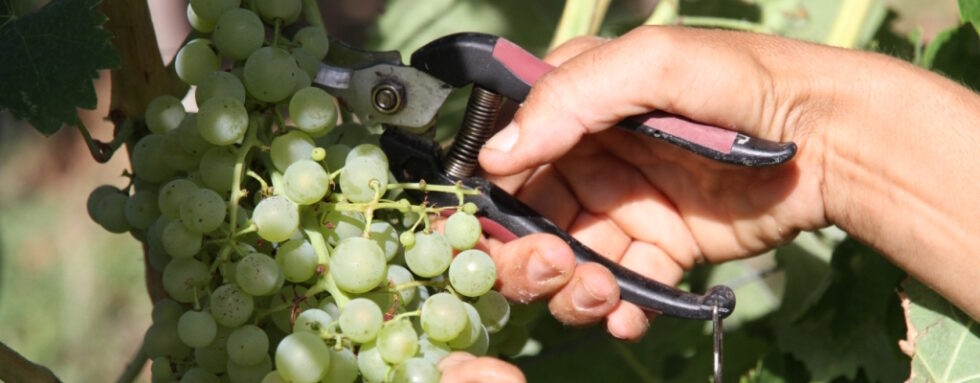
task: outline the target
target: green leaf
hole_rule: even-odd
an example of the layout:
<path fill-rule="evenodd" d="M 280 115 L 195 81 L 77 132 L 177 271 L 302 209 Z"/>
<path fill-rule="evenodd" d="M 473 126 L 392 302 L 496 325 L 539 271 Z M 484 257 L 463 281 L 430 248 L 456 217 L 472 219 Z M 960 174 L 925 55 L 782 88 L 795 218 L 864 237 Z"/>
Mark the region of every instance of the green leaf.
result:
<path fill-rule="evenodd" d="M 959 0 L 958 4 L 961 20 L 965 23 L 972 23 L 977 32 L 980 33 L 980 0 Z"/>
<path fill-rule="evenodd" d="M 960 26 L 946 30 L 936 35 L 926 48 L 923 59 L 923 65 L 950 78 L 976 90 L 980 88 L 980 60 L 980 36 L 968 23 Z"/>
<path fill-rule="evenodd" d="M 828 285 L 817 301 L 798 320 L 778 324 L 775 333 L 776 343 L 780 349 L 787 351 L 806 365 L 814 380 L 829 380 L 840 377 L 851 380 L 856 379 L 863 373 L 868 381 L 889 382 L 900 381 L 907 377 L 907 360 L 897 347 L 897 341 L 903 333 L 903 323 L 898 297 L 894 292 L 899 282 L 906 276 L 903 272 L 870 249 L 851 238 L 841 243 L 835 251 L 832 259 Z"/>
<path fill-rule="evenodd" d="M 110 34 L 99 27 L 106 21 L 106 17 L 93 8 L 102 0 L 55 0 L 36 12 L 9 22 L 0 29 L 0 75 L 0 108 L 9 109 L 17 118 L 25 118 L 38 130 L 46 135 L 54 134 L 63 124 L 73 124 L 77 115 L 76 108 L 95 109 L 97 100 L 92 81 L 101 69 L 118 67 L 120 58 L 109 42 Z"/>
<path fill-rule="evenodd" d="M 907 297 L 907 322 L 909 326 L 910 342 L 913 346 L 914 352 L 911 364 L 911 382 L 932 382 L 936 383 L 955 382 L 980 382 L 980 325 L 974 320 L 930 289 L 919 282 L 909 278 L 902 285 Z"/>

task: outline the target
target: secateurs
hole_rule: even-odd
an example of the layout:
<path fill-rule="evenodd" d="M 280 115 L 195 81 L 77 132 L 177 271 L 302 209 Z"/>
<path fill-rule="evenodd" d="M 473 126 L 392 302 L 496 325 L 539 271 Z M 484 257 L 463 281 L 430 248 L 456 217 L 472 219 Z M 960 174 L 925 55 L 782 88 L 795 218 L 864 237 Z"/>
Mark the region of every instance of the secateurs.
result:
<path fill-rule="evenodd" d="M 397 52 L 368 52 L 335 43 L 313 82 L 337 97 L 363 121 L 387 126 L 380 141 L 395 176 L 402 182 L 426 182 L 436 184 L 460 184 L 479 191 L 477 195 L 468 195 L 465 201 L 477 204 L 484 231 L 504 241 L 529 234 L 542 232 L 556 235 L 569 244 L 580 262 L 596 262 L 608 268 L 618 280 L 622 298 L 644 309 L 666 315 L 691 319 L 714 320 L 716 329 L 716 344 L 720 349 L 720 320 L 732 313 L 736 302 L 734 292 L 726 286 L 714 286 L 702 295 L 682 291 L 644 277 L 599 255 L 539 214 L 485 179 L 474 176 L 481 147 L 491 134 L 504 97 L 518 103 L 523 101 L 537 79 L 553 68 L 508 40 L 496 36 L 474 33 L 460 33 L 438 39 L 413 52 L 410 65 L 403 64 Z M 661 112 L 655 112 L 625 119 L 617 126 L 651 138 L 660 139 L 704 157 L 738 166 L 772 166 L 786 162 L 795 155 L 796 144 L 771 142 Z M 452 89 L 474 84 L 462 125 L 451 147 L 445 154 L 436 142 L 419 134 L 431 126 Z M 427 194 L 408 191 L 411 197 L 438 206 L 458 206 L 457 196 L 444 193 Z"/>

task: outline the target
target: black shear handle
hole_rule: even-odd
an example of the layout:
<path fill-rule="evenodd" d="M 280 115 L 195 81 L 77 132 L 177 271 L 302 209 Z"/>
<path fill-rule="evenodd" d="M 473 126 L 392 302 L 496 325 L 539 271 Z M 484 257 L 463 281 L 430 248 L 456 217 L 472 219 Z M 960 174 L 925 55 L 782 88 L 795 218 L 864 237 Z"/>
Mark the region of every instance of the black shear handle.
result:
<path fill-rule="evenodd" d="M 480 182 L 478 186 L 482 193 L 477 196 L 468 196 L 467 200 L 476 203 L 489 220 L 501 225 L 505 229 L 518 237 L 536 233 L 548 233 L 558 236 L 570 246 L 579 262 L 594 262 L 600 264 L 610 270 L 616 279 L 619 286 L 622 299 L 635 304 L 642 309 L 680 318 L 706 320 L 712 320 L 713 309 L 717 306 L 719 316 L 723 318 L 728 316 L 733 312 L 735 304 L 735 293 L 726 286 L 713 286 L 703 296 L 683 291 L 647 278 L 620 265 L 596 253 L 550 221 L 506 192 L 487 181 L 479 178 L 470 178 L 467 183 Z"/>
<path fill-rule="evenodd" d="M 411 65 L 455 87 L 461 87 L 472 83 L 518 102 L 523 102 L 533 85 L 540 77 L 554 68 L 510 41 L 496 36 L 477 33 L 460 33 L 443 37 L 424 46 L 412 54 Z M 793 142 L 781 143 L 764 140 L 663 112 L 655 112 L 629 118 L 619 123 L 618 127 L 663 140 L 699 155 L 723 162 L 743 166 L 768 166 L 780 164 L 795 156 L 796 146 Z"/>

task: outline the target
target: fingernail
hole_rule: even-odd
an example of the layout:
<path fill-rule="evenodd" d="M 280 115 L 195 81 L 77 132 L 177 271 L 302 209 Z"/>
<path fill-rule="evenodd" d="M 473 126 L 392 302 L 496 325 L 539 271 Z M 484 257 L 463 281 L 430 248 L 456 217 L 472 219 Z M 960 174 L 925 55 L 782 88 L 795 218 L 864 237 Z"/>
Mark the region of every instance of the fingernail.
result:
<path fill-rule="evenodd" d="M 599 306 L 607 300 L 602 296 L 593 291 L 593 290 L 586 281 L 580 279 L 577 283 L 572 293 L 572 304 L 579 310 L 589 310 Z"/>
<path fill-rule="evenodd" d="M 518 141 L 520 133 L 519 128 L 515 122 L 512 122 L 492 137 L 485 145 L 486 148 L 505 153 L 510 151 Z"/>
<path fill-rule="evenodd" d="M 530 281 L 537 282 L 545 282 L 560 275 L 560 271 L 541 253 L 536 252 L 530 256 L 527 266 L 527 276 Z"/>

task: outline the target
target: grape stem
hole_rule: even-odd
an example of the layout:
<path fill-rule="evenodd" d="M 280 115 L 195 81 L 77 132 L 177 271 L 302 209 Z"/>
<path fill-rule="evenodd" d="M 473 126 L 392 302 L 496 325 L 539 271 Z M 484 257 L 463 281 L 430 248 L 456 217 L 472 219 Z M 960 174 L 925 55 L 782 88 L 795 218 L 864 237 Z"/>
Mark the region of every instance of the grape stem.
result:
<path fill-rule="evenodd" d="M 303 4 L 302 8 L 304 17 L 308 24 L 318 27 L 324 30 L 326 30 L 325 26 L 321 17 L 321 13 L 318 5 L 318 1 L 314 0 L 303 0 Z"/>
<path fill-rule="evenodd" d="M 247 176 L 259 182 L 260 186 L 260 190 L 266 190 L 268 189 L 268 185 L 266 181 L 258 174 L 252 170 L 248 170 L 246 173 Z"/>
<path fill-rule="evenodd" d="M 446 287 L 444 282 L 426 281 L 412 281 L 397 285 L 392 288 L 391 292 L 397 292 L 405 289 L 423 286 L 430 286 L 440 288 Z"/>
<path fill-rule="evenodd" d="M 253 146 L 255 145 L 258 128 L 257 122 L 248 127 L 243 144 L 237 149 L 235 161 L 233 177 L 228 205 L 230 221 L 230 226 L 229 233 L 236 233 L 237 229 L 237 225 L 238 201 L 243 197 L 241 185 L 243 175 L 247 160 L 247 156 Z M 250 121 L 257 121 L 258 116 L 254 111 L 250 117 Z M 235 236 L 229 236 L 229 242 Z"/>
<path fill-rule="evenodd" d="M 116 383 L 128 383 L 136 381 L 146 362 L 149 358 L 144 349 L 143 344 L 141 344 L 140 347 L 127 364 L 124 370 L 117 380 Z"/>
<path fill-rule="evenodd" d="M 380 187 L 380 183 L 376 180 L 371 180 L 370 187 L 374 190 L 375 194 L 373 200 L 369 202 L 363 213 L 365 217 L 365 224 L 362 236 L 365 238 L 369 238 L 370 234 L 370 229 L 373 219 L 373 215 L 379 204 L 382 196 L 382 191 Z"/>
<path fill-rule="evenodd" d="M 416 316 L 420 316 L 421 314 L 421 310 L 414 310 L 416 311 L 412 311 L 399 314 L 391 318 L 389 321 L 385 322 L 385 325 L 388 325 L 388 323 L 393 323 L 401 319 Z"/>

